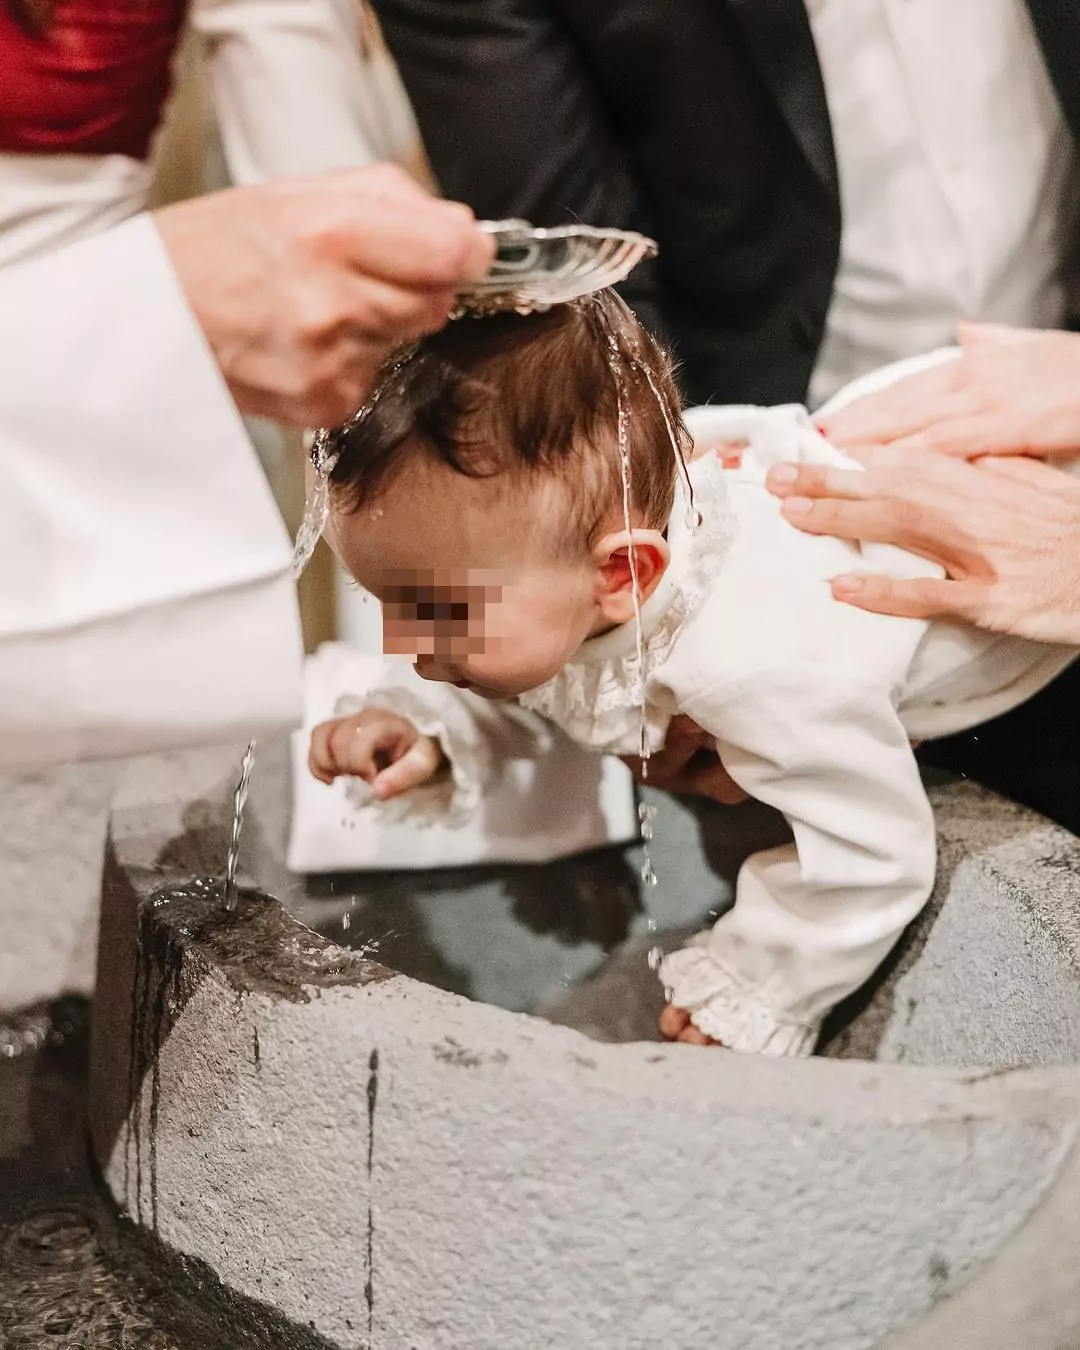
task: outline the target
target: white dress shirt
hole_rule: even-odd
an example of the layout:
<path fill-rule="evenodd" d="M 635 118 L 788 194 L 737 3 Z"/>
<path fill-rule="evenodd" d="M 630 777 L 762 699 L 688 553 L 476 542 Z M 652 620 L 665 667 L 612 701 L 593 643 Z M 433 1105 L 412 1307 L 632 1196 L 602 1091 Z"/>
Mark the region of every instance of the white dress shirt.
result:
<path fill-rule="evenodd" d="M 823 345 L 811 385 L 811 406 L 818 406 L 854 377 L 906 356 L 919 354 L 954 341 L 956 320 L 967 317 L 1021 326 L 1057 327 L 1065 314 L 1060 268 L 1075 215 L 1077 181 L 1074 147 L 1045 69 L 1024 0 L 806 0 L 832 121 L 843 213 L 840 262 Z"/>
<path fill-rule="evenodd" d="M 646 725 L 652 747 L 661 747 L 671 716 L 686 713 L 713 735 L 725 768 L 747 793 L 784 813 L 796 842 L 749 858 L 738 877 L 734 907 L 709 931 L 666 958 L 661 973 L 677 1004 L 690 1010 L 699 1028 L 733 1049 L 777 1055 L 809 1054 L 827 1011 L 866 981 L 931 894 L 936 864 L 934 821 L 910 740 L 951 734 L 1006 711 L 1033 695 L 1076 657 L 1075 650 L 861 611 L 832 599 L 830 578 L 853 569 L 902 577 L 941 576 L 940 568 L 893 547 L 804 535 L 786 522 L 763 480 L 772 464 L 789 460 L 857 467 L 816 432 L 804 408 L 691 408 L 687 419 L 698 446 L 745 440 L 740 466 L 724 471 L 710 454 L 690 466 L 705 526 L 691 535 L 677 509 L 669 526 L 672 561 L 660 586 L 644 605 Z M 577 741 L 602 752 L 636 753 L 640 731 L 640 677 L 632 623 L 588 642 L 553 680 L 519 700 L 527 709 L 544 714 Z M 374 701 L 408 714 L 418 699 L 427 709 L 426 731 L 439 737 L 455 769 L 455 793 L 491 774 L 490 763 L 449 730 L 472 707 L 476 727 L 493 706 L 454 686 L 423 684 L 409 667 L 391 663 L 382 683 L 387 692 Z M 416 866 L 439 864 L 417 833 Z"/>

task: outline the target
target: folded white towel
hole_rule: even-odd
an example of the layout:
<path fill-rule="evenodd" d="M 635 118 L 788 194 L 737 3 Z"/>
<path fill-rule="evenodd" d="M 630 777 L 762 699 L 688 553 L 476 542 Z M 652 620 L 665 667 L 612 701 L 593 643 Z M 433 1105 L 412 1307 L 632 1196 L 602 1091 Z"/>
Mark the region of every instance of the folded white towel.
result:
<path fill-rule="evenodd" d="M 306 661 L 304 679 L 304 727 L 293 738 L 293 813 L 287 863 L 297 873 L 385 869 L 418 869 L 476 864 L 545 862 L 601 846 L 626 844 L 638 838 L 637 810 L 631 776 L 621 761 L 583 749 L 546 723 L 526 755 L 507 757 L 496 764 L 476 810 L 456 823 L 425 815 L 421 821 L 359 804 L 360 794 L 349 791 L 351 780 L 339 779 L 329 787 L 314 779 L 306 766 L 311 728 L 340 713 L 339 700 L 365 695 L 386 671 L 383 659 L 367 656 L 342 643 L 325 644 Z"/>

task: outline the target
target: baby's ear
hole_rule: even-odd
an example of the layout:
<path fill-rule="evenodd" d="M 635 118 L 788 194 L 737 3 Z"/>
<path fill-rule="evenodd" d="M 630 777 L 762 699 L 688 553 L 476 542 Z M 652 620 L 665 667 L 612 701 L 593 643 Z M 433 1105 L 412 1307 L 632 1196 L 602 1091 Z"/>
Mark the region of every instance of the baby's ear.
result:
<path fill-rule="evenodd" d="M 608 622 L 619 624 L 630 622 L 634 615 L 633 582 L 636 573 L 639 604 L 648 599 L 665 573 L 670 561 L 670 551 L 666 540 L 659 531 L 651 529 L 635 529 L 630 532 L 623 530 L 606 535 L 595 548 L 594 555 L 597 565 L 596 597 Z M 633 552 L 633 569 L 631 565 L 631 548 Z"/>

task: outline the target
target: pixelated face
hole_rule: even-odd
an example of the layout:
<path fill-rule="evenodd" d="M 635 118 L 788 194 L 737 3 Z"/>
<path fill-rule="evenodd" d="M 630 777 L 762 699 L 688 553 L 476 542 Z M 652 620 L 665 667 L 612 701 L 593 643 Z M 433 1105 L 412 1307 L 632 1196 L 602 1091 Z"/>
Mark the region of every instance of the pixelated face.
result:
<path fill-rule="evenodd" d="M 383 602 L 384 652 L 412 659 L 422 677 L 454 683 L 491 698 L 514 696 L 550 680 L 589 636 L 600 614 L 595 595 L 595 565 L 584 547 L 579 562 L 561 558 L 553 545 L 559 522 L 548 518 L 556 500 L 549 494 L 504 493 L 490 480 L 468 479 L 443 466 L 426 462 L 409 465 L 374 504 L 353 512 L 333 511 L 327 535 L 353 578 Z"/>
<path fill-rule="evenodd" d="M 423 677 L 451 682 L 489 697 L 509 697 L 542 684 L 561 668 L 588 634 L 588 624 L 575 623 L 575 608 L 566 604 L 567 589 L 543 569 L 441 567 L 417 569 L 383 569 L 376 592 L 383 603 L 384 653 L 409 657 Z"/>

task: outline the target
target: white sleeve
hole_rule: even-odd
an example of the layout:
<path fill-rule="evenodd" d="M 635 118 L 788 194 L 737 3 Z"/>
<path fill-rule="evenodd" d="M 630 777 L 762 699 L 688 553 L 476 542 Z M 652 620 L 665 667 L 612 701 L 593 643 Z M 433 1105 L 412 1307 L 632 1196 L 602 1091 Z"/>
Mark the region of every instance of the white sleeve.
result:
<path fill-rule="evenodd" d="M 512 701 L 494 702 L 446 683 L 423 680 L 408 661 L 364 657 L 337 643 L 323 647 L 310 664 L 313 681 L 333 697 L 316 697 L 326 717 L 347 716 L 368 708 L 382 708 L 408 719 L 421 734 L 438 740 L 451 768 L 448 777 L 383 802 L 376 798 L 361 779 L 350 780 L 348 795 L 354 806 L 376 809 L 387 818 L 420 824 L 436 819 L 457 826 L 474 817 L 484 796 L 502 776 L 507 759 L 535 758 L 551 749 L 551 724 Z"/>
<path fill-rule="evenodd" d="M 825 1013 L 871 975 L 930 895 L 935 873 L 935 826 L 909 742 L 895 710 L 888 681 L 870 682 L 850 665 L 799 662 L 796 666 L 772 667 L 689 701 L 684 710 L 718 736 L 718 752 L 731 775 L 749 795 L 781 810 L 791 825 L 796 843 L 750 857 L 738 877 L 734 907 L 711 930 L 666 959 L 660 972 L 675 1004 L 689 1010 L 697 1027 L 732 1049 L 780 1055 L 811 1054 Z"/>
<path fill-rule="evenodd" d="M 38 261 L 0 271 L 0 554 L 5 582 L 0 591 L 0 768 L 30 768 L 88 757 L 133 754 L 268 734 L 292 724 L 299 714 L 302 649 L 290 568 L 291 544 L 236 408 L 187 304 L 150 217 L 145 215 Z"/>
<path fill-rule="evenodd" d="M 360 95 L 365 74 L 359 52 L 357 0 L 197 0 L 189 20 L 202 39 L 207 53 L 213 100 L 231 177 L 235 183 L 252 183 L 272 177 L 305 174 L 366 164 L 376 159 L 365 133 Z"/>

